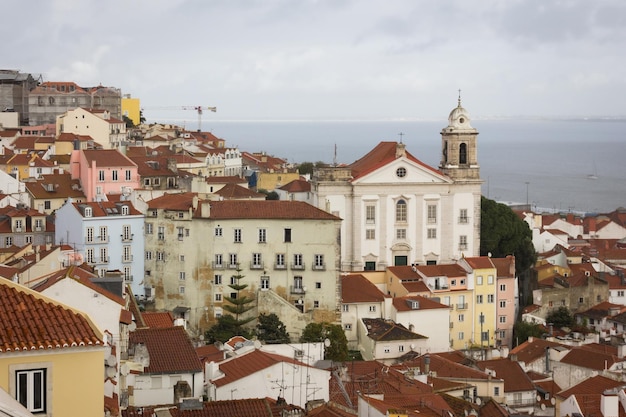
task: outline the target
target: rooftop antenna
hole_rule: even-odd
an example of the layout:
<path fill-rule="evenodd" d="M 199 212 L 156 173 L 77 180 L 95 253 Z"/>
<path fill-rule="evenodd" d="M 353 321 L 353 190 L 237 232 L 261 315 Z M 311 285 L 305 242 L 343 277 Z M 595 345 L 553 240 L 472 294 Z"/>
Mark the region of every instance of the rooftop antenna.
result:
<path fill-rule="evenodd" d="M 398 134 L 400 137 L 400 143 L 403 143 L 403 136 L 406 135 L 402 132 L 398 133 Z"/>
<path fill-rule="evenodd" d="M 337 145 L 335 142 L 334 149 L 333 166 L 337 167 Z"/>
<path fill-rule="evenodd" d="M 458 107 L 461 107 L 461 89 L 459 89 L 458 92 L 459 92 L 458 99 Z"/>

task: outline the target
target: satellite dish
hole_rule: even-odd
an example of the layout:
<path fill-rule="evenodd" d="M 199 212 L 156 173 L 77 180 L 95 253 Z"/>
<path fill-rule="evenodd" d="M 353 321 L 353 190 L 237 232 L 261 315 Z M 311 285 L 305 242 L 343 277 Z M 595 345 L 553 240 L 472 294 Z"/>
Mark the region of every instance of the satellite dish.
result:
<path fill-rule="evenodd" d="M 539 395 L 538 396 L 537 394 L 536 399 L 538 403 L 541 399 L 541 396 Z"/>
<path fill-rule="evenodd" d="M 106 370 L 106 375 L 108 378 L 112 378 L 116 376 L 116 369 L 112 367 L 107 367 Z"/>
<path fill-rule="evenodd" d="M 482 401 L 483 400 L 479 397 L 476 397 L 474 400 L 475 404 L 480 405 L 481 405 Z"/>
<path fill-rule="evenodd" d="M 106 360 L 106 362 L 109 367 L 115 367 L 117 363 L 117 361 L 115 355 L 109 355 Z"/>
<path fill-rule="evenodd" d="M 555 399 L 553 396 L 550 400 L 550 403 L 553 405 L 555 405 Z"/>
<path fill-rule="evenodd" d="M 128 375 L 129 371 L 129 368 L 127 364 L 125 362 L 120 368 L 120 373 L 125 376 Z"/>
<path fill-rule="evenodd" d="M 128 330 L 132 332 L 136 330 L 136 326 L 137 327 L 135 322 L 134 321 L 132 322 L 128 325 Z"/>
<path fill-rule="evenodd" d="M 331 344 L 331 342 L 327 337 L 324 341 L 324 345 L 325 347 L 329 347 Z"/>
<path fill-rule="evenodd" d="M 540 410 L 545 410 L 546 408 L 546 407 L 545 403 L 541 403 L 540 408 L 542 409 Z"/>

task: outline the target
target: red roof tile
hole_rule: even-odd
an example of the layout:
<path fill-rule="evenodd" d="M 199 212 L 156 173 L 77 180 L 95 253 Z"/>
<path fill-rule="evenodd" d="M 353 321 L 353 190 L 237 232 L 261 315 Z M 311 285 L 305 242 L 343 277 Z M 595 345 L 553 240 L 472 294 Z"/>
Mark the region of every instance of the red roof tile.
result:
<path fill-rule="evenodd" d="M 153 328 L 160 328 L 173 327 L 174 319 L 172 313 L 168 311 L 164 312 L 143 312 L 142 315 L 145 322 L 148 327 Z"/>
<path fill-rule="evenodd" d="M 355 303 L 382 302 L 388 296 L 383 293 L 370 281 L 360 274 L 350 274 L 341 277 L 342 293 L 342 303 Z"/>
<path fill-rule="evenodd" d="M 414 311 L 436 309 L 450 309 L 450 307 L 436 301 L 432 299 L 416 295 L 417 296 L 413 296 L 397 297 L 393 298 L 392 302 L 394 306 L 398 312 L 407 311 Z M 417 305 L 417 307 L 413 306 Z"/>
<path fill-rule="evenodd" d="M 624 383 L 599 375 L 587 379 L 576 385 L 566 390 L 560 392 L 556 395 L 562 399 L 566 399 L 573 395 L 602 394 L 604 391 L 624 385 Z"/>
<path fill-rule="evenodd" d="M 202 365 L 195 351 L 194 347 L 185 330 L 182 326 L 176 326 L 165 328 L 148 328 L 138 329 L 130 333 L 130 341 L 131 345 L 135 345 L 139 343 L 144 343 L 149 353 L 150 361 L 149 365 L 145 370 L 146 373 L 163 373 L 202 372 Z"/>
<path fill-rule="evenodd" d="M 495 377 L 504 380 L 504 393 L 524 391 L 534 391 L 535 389 L 533 383 L 517 361 L 515 362 L 508 359 L 495 359 L 491 360 L 477 362 L 477 366 L 481 369 L 487 372 L 490 370 L 495 371 Z"/>
<path fill-rule="evenodd" d="M 265 194 L 259 193 L 249 189 L 233 183 L 228 183 L 217 191 L 213 193 L 227 199 L 242 199 L 246 198 L 263 199 L 266 197 Z"/>
<path fill-rule="evenodd" d="M 59 304 L 30 289 L 4 279 L 0 279 L 0 352 L 23 351 L 53 349 L 61 349 L 78 346 L 85 346 L 102 345 L 101 335 L 95 330 L 95 326 L 83 315 Z"/>
<path fill-rule="evenodd" d="M 82 150 L 82 151 L 90 167 L 94 161 L 97 167 L 133 167 L 137 165 L 134 162 L 116 149 L 100 149 L 96 150 Z"/>

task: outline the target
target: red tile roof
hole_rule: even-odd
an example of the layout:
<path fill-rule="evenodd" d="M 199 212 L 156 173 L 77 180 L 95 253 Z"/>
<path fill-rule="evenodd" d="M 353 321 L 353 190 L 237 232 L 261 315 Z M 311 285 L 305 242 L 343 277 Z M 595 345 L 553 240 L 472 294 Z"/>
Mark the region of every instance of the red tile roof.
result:
<path fill-rule="evenodd" d="M 496 268 L 492 262 L 490 257 L 486 256 L 480 256 L 478 257 L 466 257 L 464 258 L 471 268 L 475 269 L 485 269 Z"/>
<path fill-rule="evenodd" d="M 259 193 L 242 186 L 232 183 L 228 183 L 213 194 L 218 195 L 226 199 L 241 199 L 248 198 L 259 199 L 263 199 L 266 197 L 265 194 Z"/>
<path fill-rule="evenodd" d="M 88 318 L 80 313 L 64 306 L 30 289 L 4 279 L 0 279 L 0 352 L 43 350 L 52 349 L 62 349 L 79 346 L 88 346 L 103 345 L 102 336 Z"/>
<path fill-rule="evenodd" d="M 563 363 L 600 371 L 610 368 L 614 364 L 623 360 L 611 353 L 606 353 L 596 350 L 591 355 L 590 349 L 574 348 L 563 357 L 560 362 Z"/>
<path fill-rule="evenodd" d="M 367 329 L 367 336 L 376 341 L 387 341 L 410 340 L 427 339 L 428 337 L 411 331 L 406 328 L 402 324 L 398 324 L 392 321 L 379 318 L 362 318 L 362 320 Z"/>
<path fill-rule="evenodd" d="M 457 363 L 437 354 L 430 354 L 430 370 L 436 372 L 437 378 L 462 379 L 473 379 L 486 380 L 490 378 L 485 372 Z M 414 367 L 418 367 L 422 370 L 425 369 L 425 364 L 424 360 L 427 355 L 423 355 L 410 361 L 403 362 L 407 366 Z M 495 379 L 501 379 L 496 375 Z"/>
<path fill-rule="evenodd" d="M 450 307 L 436 301 L 433 299 L 415 295 L 417 296 L 413 296 L 397 297 L 393 298 L 392 302 L 394 306 L 398 312 L 409 311 L 429 310 L 434 309 L 444 309 L 448 310 Z M 418 306 L 415 309 L 413 306 L 416 301 Z"/>
<path fill-rule="evenodd" d="M 556 395 L 562 399 L 566 399 L 573 395 L 601 394 L 606 390 L 612 389 L 617 387 L 624 386 L 624 382 L 617 381 L 600 375 L 596 375 L 587 379 L 576 385 L 566 390 L 557 393 Z"/>
<path fill-rule="evenodd" d="M 532 340 L 528 340 L 511 350 L 508 356 L 517 355 L 517 360 L 528 364 L 544 356 L 546 347 L 563 347 L 564 345 L 542 339 L 535 338 Z"/>
<path fill-rule="evenodd" d="M 341 277 L 342 295 L 342 303 L 346 304 L 351 303 L 383 302 L 386 297 L 390 297 L 383 293 L 370 281 L 361 274 L 349 274 Z"/>
<path fill-rule="evenodd" d="M 116 149 L 100 149 L 96 150 L 82 150 L 86 160 L 90 167 L 92 166 L 92 162 L 95 162 L 96 167 L 133 167 L 137 165 L 134 162 Z"/>
<path fill-rule="evenodd" d="M 164 417 L 168 415 L 174 417 L 244 417 L 281 417 L 281 414 L 276 415 L 272 414 L 272 401 L 269 399 L 243 399 L 239 400 L 209 401 L 202 402 L 202 409 L 183 410 L 174 405 L 153 407 L 135 407 L 131 406 L 122 411 L 122 417 L 134 417 L 157 416 L 156 409 L 160 409 L 158 416 Z"/>
<path fill-rule="evenodd" d="M 267 200 L 263 201 L 233 200 L 227 200 L 223 201 L 214 201 L 210 203 L 210 218 L 215 219 L 288 219 L 315 220 L 340 220 L 340 218 L 333 215 L 304 202 L 296 201 L 287 201 Z"/>
<path fill-rule="evenodd" d="M 145 369 L 144 373 L 179 373 L 190 372 L 194 373 L 203 371 L 202 365 L 195 351 L 195 349 L 185 330 L 182 326 L 176 326 L 165 328 L 142 328 L 130 333 L 130 341 L 131 345 L 135 345 L 139 343 L 144 343 L 150 356 L 149 366 Z"/>
<path fill-rule="evenodd" d="M 237 184 L 247 184 L 247 179 L 236 176 L 210 176 L 205 178 L 205 182 L 209 184 L 226 184 L 230 183 Z"/>
<path fill-rule="evenodd" d="M 164 312 L 143 312 L 142 315 L 146 325 L 151 328 L 160 328 L 173 327 L 174 319 L 172 313 L 168 311 Z"/>
<path fill-rule="evenodd" d="M 103 217 L 110 216 L 125 217 L 121 215 L 121 205 L 125 205 L 129 207 L 128 215 L 141 215 L 142 213 L 135 209 L 130 201 L 125 201 L 122 203 L 117 203 L 114 201 L 104 201 L 100 202 L 90 202 L 72 203 L 78 212 L 84 217 L 84 213 L 82 208 L 88 206 L 92 208 L 92 217 Z"/>
<path fill-rule="evenodd" d="M 311 192 L 311 183 L 303 179 L 298 179 L 292 181 L 285 185 L 278 189 L 292 193 L 303 192 Z"/>
<path fill-rule="evenodd" d="M 377 146 L 364 156 L 350 165 L 352 173 L 353 179 L 356 179 L 392 162 L 396 159 L 396 150 L 398 143 L 396 142 L 380 142 Z M 407 151 L 405 156 L 410 160 L 437 175 L 442 176 L 444 175 L 442 173 L 417 159 Z"/>
<path fill-rule="evenodd" d="M 264 369 L 283 362 L 294 365 L 305 367 L 309 366 L 292 358 L 262 351 L 256 349 L 247 353 L 219 363 L 219 370 L 224 373 L 224 376 L 211 381 L 218 387 L 226 385 L 235 381 L 249 376 Z"/>
<path fill-rule="evenodd" d="M 51 174 L 41 175 L 42 179 L 34 182 L 26 182 L 25 185 L 27 190 L 35 199 L 52 198 L 61 198 L 86 199 L 80 183 L 78 179 L 72 179 L 70 173 L 64 173 L 62 174 Z"/>
<path fill-rule="evenodd" d="M 504 393 L 524 391 L 535 391 L 534 385 L 528 376 L 524 371 L 518 362 L 514 362 L 508 359 L 496 359 L 477 362 L 477 366 L 484 371 L 488 372 L 488 370 L 495 371 L 495 377 L 504 380 Z"/>

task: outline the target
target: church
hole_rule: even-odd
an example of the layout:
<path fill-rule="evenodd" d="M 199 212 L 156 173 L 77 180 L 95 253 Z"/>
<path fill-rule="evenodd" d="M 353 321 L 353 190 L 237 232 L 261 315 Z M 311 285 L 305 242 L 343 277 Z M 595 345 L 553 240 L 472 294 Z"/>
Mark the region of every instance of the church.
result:
<path fill-rule="evenodd" d="M 481 181 L 477 156 L 477 130 L 471 126 L 469 114 L 462 106 L 459 96 L 458 105 L 450 113 L 447 126 L 441 130 L 441 161 L 438 169 L 427 165 L 411 154 L 403 142 L 381 142 L 367 154 L 350 165 L 316 169 L 311 182 L 314 205 L 343 219 L 341 226 L 341 268 L 343 272 L 370 270 L 383 270 L 389 266 L 438 264 L 452 263 L 464 256 L 479 256 L 480 247 Z"/>

